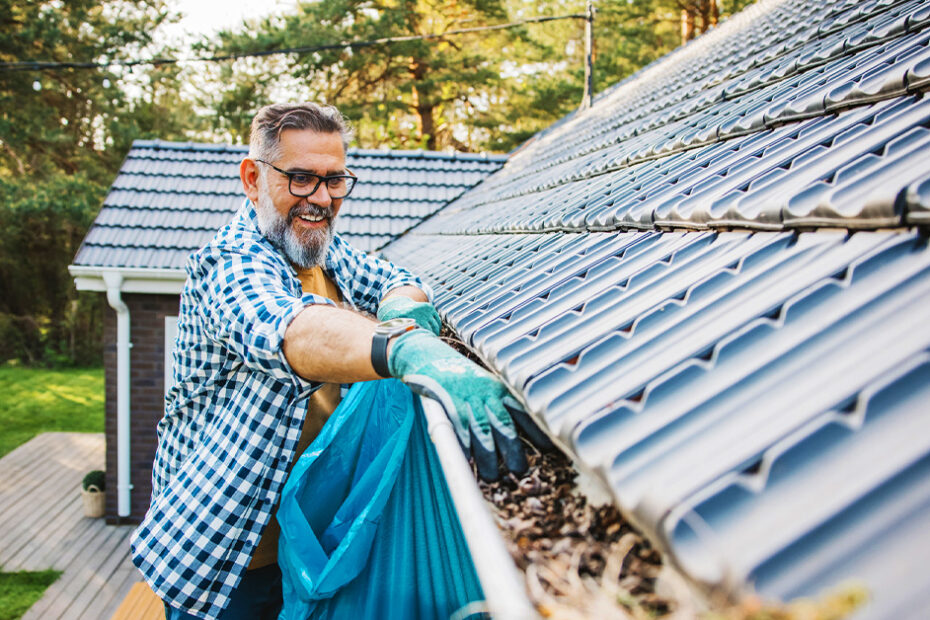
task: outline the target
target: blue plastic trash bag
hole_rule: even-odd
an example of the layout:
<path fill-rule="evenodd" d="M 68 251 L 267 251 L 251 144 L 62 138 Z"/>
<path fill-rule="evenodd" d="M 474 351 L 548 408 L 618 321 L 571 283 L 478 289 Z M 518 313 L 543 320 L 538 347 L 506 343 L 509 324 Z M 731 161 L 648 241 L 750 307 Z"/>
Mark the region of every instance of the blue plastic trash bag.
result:
<path fill-rule="evenodd" d="M 445 619 L 467 605 L 484 599 L 435 451 L 427 433 L 422 409 L 408 388 L 394 379 L 355 384 L 317 437 L 293 467 L 282 494 L 278 517 L 281 527 L 279 558 L 283 579 L 284 606 L 280 616 L 281 620 L 304 620 L 308 618 L 369 619 Z"/>

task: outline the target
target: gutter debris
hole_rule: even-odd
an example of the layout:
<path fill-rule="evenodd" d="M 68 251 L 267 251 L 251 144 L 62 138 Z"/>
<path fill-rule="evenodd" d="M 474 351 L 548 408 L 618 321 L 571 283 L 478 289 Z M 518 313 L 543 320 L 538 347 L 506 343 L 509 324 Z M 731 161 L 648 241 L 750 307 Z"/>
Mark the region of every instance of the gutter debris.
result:
<path fill-rule="evenodd" d="M 571 619 L 578 618 L 653 618 L 667 614 L 675 604 L 655 591 L 656 580 L 662 567 L 660 554 L 626 522 L 612 504 L 593 506 L 577 489 L 575 472 L 569 460 L 559 452 L 539 453 L 529 446 L 527 457 L 530 466 L 529 473 L 519 480 L 511 474 L 494 482 L 478 481 L 481 491 L 492 506 L 495 518 L 506 539 L 508 549 L 518 567 L 523 571 L 530 599 L 543 617 Z"/>
<path fill-rule="evenodd" d="M 815 600 L 799 600 L 788 603 L 767 603 L 752 594 L 736 603 L 712 593 L 710 600 L 700 599 L 676 572 L 663 565 L 663 557 L 620 513 L 612 503 L 593 505 L 579 489 L 577 472 L 568 458 L 559 452 L 539 453 L 527 442 L 529 470 L 520 480 L 511 473 L 495 482 L 478 481 L 478 485 L 488 503 L 513 559 L 522 572 L 530 601 L 542 617 L 563 620 L 652 620 L 658 618 L 673 620 L 839 620 L 849 616 L 867 601 L 868 592 L 860 584 L 843 584 Z"/>

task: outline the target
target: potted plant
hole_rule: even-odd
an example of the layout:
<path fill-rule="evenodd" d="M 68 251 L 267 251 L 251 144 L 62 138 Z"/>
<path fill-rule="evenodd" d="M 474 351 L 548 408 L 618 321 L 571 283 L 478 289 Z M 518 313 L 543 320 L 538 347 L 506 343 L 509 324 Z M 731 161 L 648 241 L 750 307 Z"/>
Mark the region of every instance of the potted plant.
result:
<path fill-rule="evenodd" d="M 105 472 L 98 470 L 94 470 L 86 474 L 82 481 L 82 497 L 84 508 L 84 514 L 88 517 L 103 517 L 105 509 Z"/>

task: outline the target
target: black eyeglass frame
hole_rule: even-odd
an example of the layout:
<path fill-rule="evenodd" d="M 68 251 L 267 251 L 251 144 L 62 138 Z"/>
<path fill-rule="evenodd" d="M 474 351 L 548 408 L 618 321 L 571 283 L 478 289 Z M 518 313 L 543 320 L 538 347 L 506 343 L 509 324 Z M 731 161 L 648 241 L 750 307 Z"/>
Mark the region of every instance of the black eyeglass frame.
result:
<path fill-rule="evenodd" d="M 328 181 L 332 179 L 351 179 L 352 182 L 345 194 L 341 196 L 335 196 L 330 193 L 330 198 L 335 199 L 342 199 L 348 197 L 357 184 L 358 180 L 356 176 L 348 174 L 332 175 L 321 176 L 307 171 L 288 171 L 281 169 L 266 161 L 256 158 L 255 160 L 270 167 L 279 173 L 287 177 L 288 181 L 288 189 L 292 196 L 303 198 L 313 195 L 324 181 Z M 303 194 L 296 193 L 292 188 L 293 177 L 298 175 L 304 175 L 316 178 L 317 181 L 312 190 L 307 193 Z"/>

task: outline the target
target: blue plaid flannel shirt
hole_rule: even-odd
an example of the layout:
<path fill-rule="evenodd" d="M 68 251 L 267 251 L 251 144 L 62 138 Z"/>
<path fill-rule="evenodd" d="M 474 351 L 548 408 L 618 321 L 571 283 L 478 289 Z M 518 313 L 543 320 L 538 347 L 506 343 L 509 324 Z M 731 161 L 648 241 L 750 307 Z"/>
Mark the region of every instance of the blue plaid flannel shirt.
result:
<path fill-rule="evenodd" d="M 150 508 L 131 538 L 132 559 L 158 597 L 198 617 L 215 618 L 226 606 L 277 503 L 301 433 L 310 394 L 323 384 L 303 379 L 292 370 L 281 349 L 285 331 L 293 318 L 308 304 L 333 304 L 325 297 L 304 293 L 293 267 L 258 231 L 254 208 L 248 200 L 229 225 L 220 230 L 208 245 L 191 256 L 187 264 L 188 277 L 182 293 L 174 362 L 175 386 L 167 393 L 165 414 L 158 426 L 159 443 L 153 467 L 153 492 Z M 431 294 L 419 279 L 404 270 L 355 249 L 336 235 L 327 255 L 324 272 L 336 282 L 346 301 L 356 308 L 374 314 L 384 293 L 401 285 L 414 285 Z"/>

